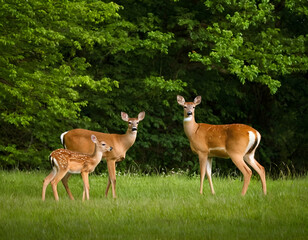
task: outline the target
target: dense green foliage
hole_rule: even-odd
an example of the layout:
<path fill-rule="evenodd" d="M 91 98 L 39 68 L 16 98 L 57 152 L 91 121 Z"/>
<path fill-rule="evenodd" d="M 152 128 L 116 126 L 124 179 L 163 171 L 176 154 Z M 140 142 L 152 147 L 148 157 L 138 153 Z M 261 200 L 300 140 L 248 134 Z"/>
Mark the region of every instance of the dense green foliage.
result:
<path fill-rule="evenodd" d="M 82 177 L 73 176 L 69 182 L 76 201 L 70 201 L 62 185 L 58 186 L 60 201 L 56 203 L 53 197 L 51 187 L 47 188 L 46 202 L 41 201 L 42 179 L 48 174 L 36 171 L 26 172 L 0 171 L 0 226 L 0 239 L 6 240 L 25 239 L 45 239 L 140 239 L 224 239 L 228 240 L 239 239 L 263 239 L 267 240 L 278 239 L 307 239 L 308 229 L 307 207 L 308 195 L 307 177 L 290 180 L 268 180 L 268 196 L 263 196 L 261 188 L 261 182 L 255 179 L 251 181 L 246 197 L 242 197 L 240 193 L 242 186 L 240 179 L 218 178 L 213 179 L 217 195 L 211 196 L 208 185 L 203 196 L 198 193 L 199 178 L 182 175 L 154 176 L 118 176 L 118 199 L 106 198 L 102 195 L 107 182 L 107 175 L 102 176 L 94 175 L 90 176 L 90 200 L 82 203 Z"/>
<path fill-rule="evenodd" d="M 264 166 L 273 173 L 288 172 L 293 174 L 306 172 L 307 168 L 307 78 L 308 60 L 305 50 L 307 43 L 308 9 L 303 0 L 275 1 L 216 0 L 186 1 L 182 0 L 100 1 L 93 0 L 57 1 L 31 0 L 27 1 L 13 0 L 0 0 L 0 167 L 8 169 L 14 168 L 25 169 L 48 167 L 47 156 L 51 150 L 61 147 L 59 137 L 61 133 L 73 128 L 84 128 L 113 133 L 124 133 L 127 127 L 120 117 L 121 110 L 134 117 L 141 111 L 146 111 L 146 118 L 140 125 L 136 143 L 128 152 L 126 160 L 118 168 L 142 171 L 159 171 L 175 168 L 197 170 L 198 162 L 191 152 L 182 128 L 182 108 L 176 104 L 176 95 L 180 94 L 190 101 L 197 95 L 202 95 L 203 101 L 196 111 L 196 121 L 214 124 L 239 122 L 251 125 L 260 131 L 263 137 L 257 157 Z M 217 160 L 213 171 L 224 173 L 235 169 L 231 161 Z"/>

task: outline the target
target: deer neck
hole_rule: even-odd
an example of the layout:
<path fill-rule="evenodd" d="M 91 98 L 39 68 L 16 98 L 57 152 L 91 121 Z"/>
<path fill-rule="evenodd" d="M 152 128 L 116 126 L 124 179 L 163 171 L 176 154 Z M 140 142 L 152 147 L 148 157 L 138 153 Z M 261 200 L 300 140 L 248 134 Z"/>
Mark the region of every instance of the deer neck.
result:
<path fill-rule="evenodd" d="M 195 118 L 194 115 L 190 115 L 192 116 L 184 117 L 183 123 L 184 129 L 184 131 L 186 135 L 189 139 L 193 138 L 193 137 L 196 132 L 198 128 L 198 124 L 195 122 Z"/>
<path fill-rule="evenodd" d="M 129 129 L 128 129 L 126 133 L 125 134 L 121 136 L 121 140 L 123 147 L 127 150 L 133 145 L 136 139 L 137 133 L 137 131 L 133 131 Z"/>
<path fill-rule="evenodd" d="M 97 164 L 101 161 L 103 154 L 103 152 L 102 151 L 98 151 L 97 145 L 95 143 L 95 148 L 93 154 L 91 156 L 92 159 L 94 159 L 96 164 Z"/>

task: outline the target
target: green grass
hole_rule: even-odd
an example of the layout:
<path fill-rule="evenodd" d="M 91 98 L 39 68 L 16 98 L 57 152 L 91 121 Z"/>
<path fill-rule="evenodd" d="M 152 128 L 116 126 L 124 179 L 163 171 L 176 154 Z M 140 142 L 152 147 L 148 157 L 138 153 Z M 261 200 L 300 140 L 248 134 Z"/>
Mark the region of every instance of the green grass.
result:
<path fill-rule="evenodd" d="M 117 177 L 117 189 L 118 199 L 114 200 L 110 196 L 106 199 L 103 195 L 107 181 L 107 176 L 90 175 L 90 201 L 82 202 L 82 181 L 80 177 L 74 176 L 70 179 L 70 186 L 76 201 L 70 201 L 61 183 L 58 186 L 60 201 L 54 202 L 51 186 L 47 187 L 46 202 L 41 202 L 41 194 L 42 182 L 47 173 L 39 172 L 10 172 L 0 171 L 0 239 L 168 239 L 308 239 L 308 177 L 291 180 L 267 180 L 268 190 L 268 195 L 263 197 L 260 180 L 252 179 L 245 197 L 240 196 L 242 185 L 241 179 L 219 178 L 213 178 L 216 195 L 212 196 L 206 182 L 203 196 L 199 194 L 199 177 L 190 178 L 184 175 L 160 176 L 134 176 L 130 175 Z"/>

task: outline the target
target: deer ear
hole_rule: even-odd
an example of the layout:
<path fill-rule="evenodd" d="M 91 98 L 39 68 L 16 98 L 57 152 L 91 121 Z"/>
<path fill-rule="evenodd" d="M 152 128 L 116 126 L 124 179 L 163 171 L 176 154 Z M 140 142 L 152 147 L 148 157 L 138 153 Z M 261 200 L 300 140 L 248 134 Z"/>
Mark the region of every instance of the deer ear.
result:
<path fill-rule="evenodd" d="M 179 105 L 184 106 L 185 102 L 185 101 L 184 97 L 183 97 L 179 95 L 177 95 L 177 101 Z"/>
<path fill-rule="evenodd" d="M 97 139 L 95 135 L 91 135 L 91 139 L 95 144 L 97 141 Z"/>
<path fill-rule="evenodd" d="M 144 112 L 140 112 L 138 115 L 138 120 L 141 121 L 143 120 L 145 116 L 145 112 L 143 111 Z"/>
<path fill-rule="evenodd" d="M 197 105 L 201 103 L 201 98 L 202 100 L 201 96 L 197 96 L 194 100 L 194 104 Z"/>
<path fill-rule="evenodd" d="M 127 122 L 129 117 L 128 118 L 128 114 L 124 112 L 121 112 L 121 116 L 122 120 Z"/>

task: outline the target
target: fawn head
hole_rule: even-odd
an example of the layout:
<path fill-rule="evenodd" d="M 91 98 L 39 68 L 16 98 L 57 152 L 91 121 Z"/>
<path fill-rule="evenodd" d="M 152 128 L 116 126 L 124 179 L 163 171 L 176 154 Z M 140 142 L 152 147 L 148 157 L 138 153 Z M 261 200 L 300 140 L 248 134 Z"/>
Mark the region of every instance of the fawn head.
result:
<path fill-rule="evenodd" d="M 96 145 L 99 150 L 103 152 L 108 152 L 112 150 L 113 148 L 107 144 L 103 141 L 99 142 L 96 136 L 95 135 L 91 135 L 91 139 Z"/>

